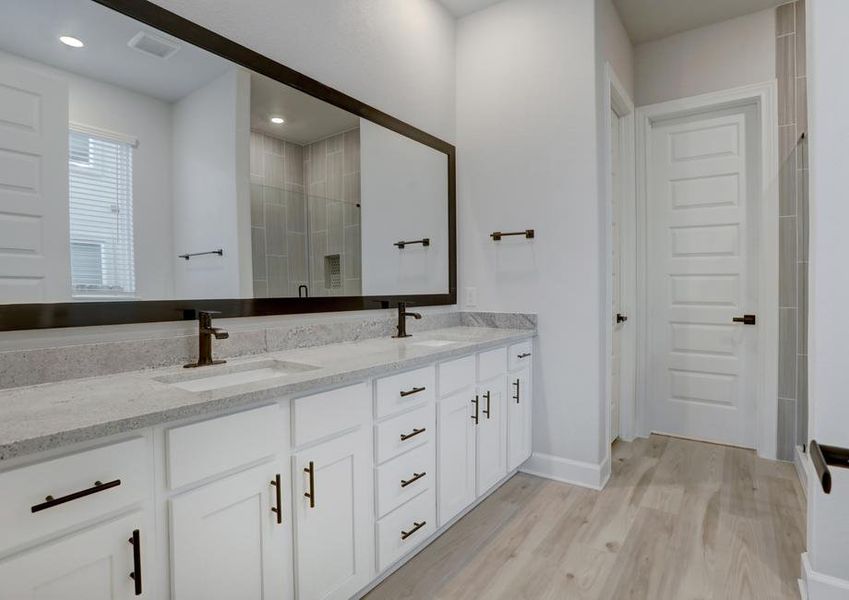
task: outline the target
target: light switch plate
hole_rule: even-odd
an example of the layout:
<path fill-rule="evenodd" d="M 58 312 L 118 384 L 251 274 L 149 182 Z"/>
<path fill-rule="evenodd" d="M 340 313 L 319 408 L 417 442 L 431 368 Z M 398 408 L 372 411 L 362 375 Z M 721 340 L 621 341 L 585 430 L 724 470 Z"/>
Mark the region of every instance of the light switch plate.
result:
<path fill-rule="evenodd" d="M 467 307 L 475 307 L 477 304 L 477 291 L 476 287 L 465 287 L 465 298 L 464 305 Z"/>

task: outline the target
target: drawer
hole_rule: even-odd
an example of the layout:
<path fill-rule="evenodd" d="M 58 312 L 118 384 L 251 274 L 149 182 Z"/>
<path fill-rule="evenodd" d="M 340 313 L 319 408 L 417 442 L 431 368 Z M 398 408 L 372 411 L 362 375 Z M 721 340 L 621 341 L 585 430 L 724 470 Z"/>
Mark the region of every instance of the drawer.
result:
<path fill-rule="evenodd" d="M 530 364 L 532 352 L 532 343 L 531 339 L 511 345 L 508 349 L 509 365 L 509 370 L 515 370 L 523 368 Z"/>
<path fill-rule="evenodd" d="M 434 487 L 435 477 L 435 444 L 426 444 L 377 468 L 377 507 L 378 517 L 383 516 L 410 499 L 426 490 Z"/>
<path fill-rule="evenodd" d="M 170 429 L 166 431 L 168 484 L 171 490 L 277 454 L 281 447 L 281 439 L 288 437 L 285 412 L 279 405 L 275 404 Z"/>
<path fill-rule="evenodd" d="M 498 349 L 482 352 L 478 354 L 478 381 L 484 381 L 506 372 L 507 368 L 507 348 L 498 348 Z"/>
<path fill-rule="evenodd" d="M 376 380 L 376 402 L 375 411 L 377 419 L 434 399 L 435 373 L 435 366 L 430 366 L 394 375 Z"/>
<path fill-rule="evenodd" d="M 378 564 L 378 570 L 383 571 L 404 555 L 418 547 L 434 533 L 436 527 L 435 518 L 436 511 L 434 490 L 430 489 L 377 522 Z"/>
<path fill-rule="evenodd" d="M 475 356 L 472 355 L 439 364 L 439 393 L 440 397 L 445 397 L 475 384 Z"/>
<path fill-rule="evenodd" d="M 406 451 L 431 442 L 434 438 L 435 426 L 435 407 L 432 403 L 400 415 L 375 426 L 376 462 L 381 463 Z"/>
<path fill-rule="evenodd" d="M 322 393 L 295 399 L 292 404 L 292 411 L 294 442 L 295 446 L 301 446 L 329 436 L 359 427 L 371 420 L 371 406 L 369 389 L 366 382 Z"/>
<path fill-rule="evenodd" d="M 141 437 L 1 473 L 0 475 L 0 552 L 59 532 L 65 529 L 143 500 L 153 489 L 151 467 L 152 455 L 145 439 Z"/>

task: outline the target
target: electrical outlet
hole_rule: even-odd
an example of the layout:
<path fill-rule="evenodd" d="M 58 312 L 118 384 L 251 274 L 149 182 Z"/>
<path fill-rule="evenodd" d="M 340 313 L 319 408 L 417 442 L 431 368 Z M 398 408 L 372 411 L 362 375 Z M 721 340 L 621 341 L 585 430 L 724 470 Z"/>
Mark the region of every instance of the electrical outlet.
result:
<path fill-rule="evenodd" d="M 476 287 L 465 287 L 465 301 L 464 303 L 465 307 L 475 307 L 477 304 L 477 291 Z"/>

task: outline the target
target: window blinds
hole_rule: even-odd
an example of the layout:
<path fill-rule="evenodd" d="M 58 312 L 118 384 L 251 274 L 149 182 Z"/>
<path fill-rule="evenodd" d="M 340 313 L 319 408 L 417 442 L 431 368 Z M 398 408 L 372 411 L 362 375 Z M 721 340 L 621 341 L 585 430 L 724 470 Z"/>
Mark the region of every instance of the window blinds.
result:
<path fill-rule="evenodd" d="M 74 296 L 132 296 L 135 292 L 135 281 L 133 247 L 132 167 L 133 143 L 71 128 L 69 142 L 69 197 L 72 292 Z"/>

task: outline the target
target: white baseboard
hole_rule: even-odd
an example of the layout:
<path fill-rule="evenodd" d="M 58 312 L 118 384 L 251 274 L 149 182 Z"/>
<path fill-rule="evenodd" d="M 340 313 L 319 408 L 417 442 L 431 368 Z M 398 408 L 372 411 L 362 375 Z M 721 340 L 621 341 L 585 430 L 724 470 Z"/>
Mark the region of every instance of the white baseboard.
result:
<path fill-rule="evenodd" d="M 522 472 L 562 482 L 598 490 L 603 488 L 610 476 L 611 467 L 609 454 L 601 464 L 596 464 L 568 459 L 556 456 L 534 452 L 528 461 L 518 469 Z"/>
<path fill-rule="evenodd" d="M 812 569 L 807 552 L 801 555 L 802 567 L 802 576 L 804 581 L 800 583 L 800 587 L 804 586 L 807 600 L 845 600 L 849 599 L 849 580 L 839 578 L 817 572 Z"/>
<path fill-rule="evenodd" d="M 796 446 L 794 456 L 794 466 L 804 494 L 807 496 L 807 486 L 809 474 L 808 469 L 809 460 L 806 453 L 803 451 L 802 446 Z"/>

